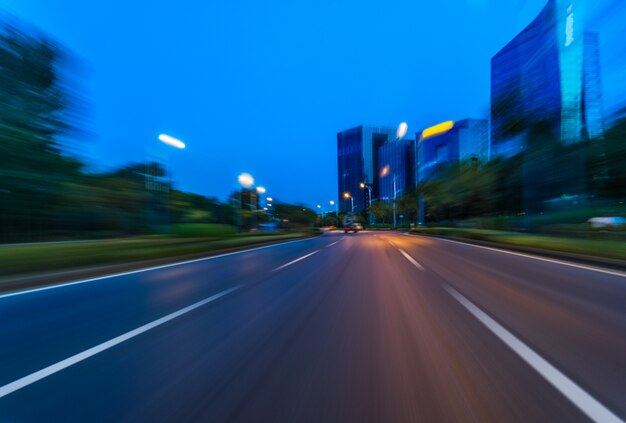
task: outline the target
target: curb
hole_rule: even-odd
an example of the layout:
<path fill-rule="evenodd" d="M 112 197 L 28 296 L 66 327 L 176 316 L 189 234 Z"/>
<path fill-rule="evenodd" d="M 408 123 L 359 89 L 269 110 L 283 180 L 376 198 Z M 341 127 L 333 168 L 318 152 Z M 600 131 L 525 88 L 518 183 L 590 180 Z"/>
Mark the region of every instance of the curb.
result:
<path fill-rule="evenodd" d="M 6 293 L 28 289 L 54 285 L 69 282 L 76 280 L 112 275 L 129 271 L 203 258 L 233 252 L 287 242 L 314 238 L 322 235 L 315 234 L 289 239 L 275 240 L 213 250 L 197 253 L 169 257 L 92 267 L 86 267 L 63 270 L 50 273 L 42 273 L 28 274 L 12 277 L 0 278 L 0 293 Z"/>
<path fill-rule="evenodd" d="M 438 238 L 456 241 L 469 244 L 488 247 L 540 256 L 594 266 L 608 268 L 616 270 L 626 271 L 626 260 L 615 259 L 597 256 L 592 256 L 575 253 L 564 252 L 560 251 L 528 247 L 523 247 L 502 243 L 488 241 L 484 241 L 458 237 L 451 237 L 439 235 L 425 234 L 417 234 L 409 232 L 407 234 L 413 236 L 421 236 L 434 238 Z"/>

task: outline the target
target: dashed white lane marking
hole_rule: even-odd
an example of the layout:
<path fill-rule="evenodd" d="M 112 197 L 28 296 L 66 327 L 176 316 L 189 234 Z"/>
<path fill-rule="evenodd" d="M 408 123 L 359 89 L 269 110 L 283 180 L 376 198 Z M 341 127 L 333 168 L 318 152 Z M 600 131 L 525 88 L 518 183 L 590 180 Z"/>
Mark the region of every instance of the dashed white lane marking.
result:
<path fill-rule="evenodd" d="M 240 285 L 220 292 L 193 304 L 146 324 L 70 357 L 19 379 L 15 381 L 0 387 L 0 398 L 8 395 L 16 391 L 69 367 L 141 334 L 214 301 L 244 287 Z"/>
<path fill-rule="evenodd" d="M 407 253 L 407 252 L 400 248 L 397 248 L 407 260 L 413 264 L 414 266 L 423 271 L 424 270 L 425 270 L 423 266 Z"/>
<path fill-rule="evenodd" d="M 327 245 L 326 248 L 330 247 L 338 243 L 340 241 L 336 241 L 332 243 Z"/>
<path fill-rule="evenodd" d="M 464 307 L 519 356 L 592 420 L 598 422 L 624 422 L 620 418 L 575 383 L 565 375 L 484 312 L 450 285 L 444 283 L 444 288 Z"/>
<path fill-rule="evenodd" d="M 321 250 L 317 250 L 291 261 L 274 269 L 273 271 L 277 271 L 282 269 L 291 265 L 307 258 L 315 254 Z"/>
<path fill-rule="evenodd" d="M 56 289 L 101 280 L 139 273 L 162 269 L 172 267 L 205 261 L 213 260 L 234 255 L 242 254 L 255 251 L 283 246 L 289 244 L 310 240 L 313 238 L 306 238 L 308 239 L 295 240 L 263 246 L 222 254 L 195 259 L 178 262 L 157 266 L 134 270 L 125 272 L 102 276 L 81 280 L 58 284 L 8 293 L 4 294 L 0 294 L 0 299 L 15 296 L 27 294 L 42 291 Z"/>

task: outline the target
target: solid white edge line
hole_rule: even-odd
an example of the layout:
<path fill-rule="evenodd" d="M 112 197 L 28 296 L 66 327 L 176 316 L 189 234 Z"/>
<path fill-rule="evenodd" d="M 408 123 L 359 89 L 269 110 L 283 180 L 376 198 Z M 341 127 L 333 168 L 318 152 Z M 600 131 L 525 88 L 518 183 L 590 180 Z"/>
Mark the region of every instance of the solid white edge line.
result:
<path fill-rule="evenodd" d="M 91 357 L 163 324 L 216 300 L 244 287 L 241 285 L 227 289 L 186 307 L 123 334 L 56 363 L 17 380 L 0 387 L 0 398 L 1 398 L 38 381 Z"/>
<path fill-rule="evenodd" d="M 535 255 L 516 252 L 497 248 L 478 245 L 459 241 L 436 237 L 430 237 L 434 239 L 457 244 L 499 252 L 522 257 L 538 260 L 555 264 L 558 264 L 572 267 L 590 271 L 594 271 L 620 277 L 626 277 L 626 273 L 624 272 L 616 271 L 590 266 L 554 259 L 547 258 Z M 413 237 L 416 235 L 410 235 Z"/>
<path fill-rule="evenodd" d="M 608 423 L 614 422 L 619 423 L 624 421 L 585 391 L 574 382 L 516 337 L 505 328 L 484 312 L 449 284 L 444 284 L 444 288 L 464 307 L 503 342 L 536 371 L 593 421 Z"/>
<path fill-rule="evenodd" d="M 211 260 L 244 253 L 270 248 L 313 239 L 314 238 L 306 238 L 304 239 L 294 240 L 237 251 L 210 256 L 189 260 L 151 267 L 133 270 L 125 272 L 106 275 L 80 280 L 51 285 L 47 286 L 0 294 L 0 299 L 26 294 L 76 285 L 100 280 L 156 270 Z"/>
<path fill-rule="evenodd" d="M 280 270 L 291 265 L 309 257 L 315 254 L 321 250 L 316 250 L 312 252 L 296 259 L 289 262 L 274 269 L 273 272 L 276 271 Z"/>
<path fill-rule="evenodd" d="M 407 260 L 413 264 L 414 266 L 423 271 L 424 269 L 424 267 L 405 251 L 403 249 L 399 248 L 397 248 Z"/>

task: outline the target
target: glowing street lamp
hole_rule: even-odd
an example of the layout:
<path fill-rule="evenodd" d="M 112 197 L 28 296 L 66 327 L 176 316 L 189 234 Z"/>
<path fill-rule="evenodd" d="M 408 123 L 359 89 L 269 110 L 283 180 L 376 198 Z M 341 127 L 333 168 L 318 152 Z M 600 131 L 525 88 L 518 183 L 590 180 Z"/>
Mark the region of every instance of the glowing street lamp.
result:
<path fill-rule="evenodd" d="M 273 198 L 271 197 L 267 197 L 266 200 L 268 202 L 272 202 L 273 200 Z"/>
<path fill-rule="evenodd" d="M 396 137 L 398 140 L 402 139 L 406 134 L 408 130 L 408 126 L 406 122 L 401 122 L 397 128 Z"/>
<path fill-rule="evenodd" d="M 158 137 L 159 140 L 164 143 L 173 147 L 180 149 L 185 149 L 186 145 L 180 140 L 166 134 L 160 134 Z"/>
<path fill-rule="evenodd" d="M 258 194 L 265 194 L 266 190 L 264 187 L 260 186 L 259 185 L 256 189 Z"/>
<path fill-rule="evenodd" d="M 351 200 L 351 211 L 354 212 L 354 200 L 350 193 L 349 192 L 345 192 L 344 195 L 344 197 L 346 200 L 349 199 Z"/>
<path fill-rule="evenodd" d="M 245 173 L 241 173 L 238 177 L 238 181 L 241 186 L 247 188 L 249 188 L 254 185 L 254 178 L 248 173 L 243 172 Z"/>

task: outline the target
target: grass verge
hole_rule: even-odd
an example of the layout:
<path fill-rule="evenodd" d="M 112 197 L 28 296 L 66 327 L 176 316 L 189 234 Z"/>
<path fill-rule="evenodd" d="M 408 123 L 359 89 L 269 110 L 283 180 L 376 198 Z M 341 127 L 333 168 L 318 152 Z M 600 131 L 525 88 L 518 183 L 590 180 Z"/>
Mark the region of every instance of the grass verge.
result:
<path fill-rule="evenodd" d="M 620 241 L 566 238 L 542 235 L 490 230 L 442 227 L 415 228 L 410 233 L 430 235 L 437 235 L 452 238 L 490 242 L 519 248 L 538 249 L 589 256 L 622 260 L 626 260 L 626 243 Z"/>
<path fill-rule="evenodd" d="M 219 250 L 251 246 L 272 242 L 293 240 L 306 237 L 304 233 L 288 233 L 290 234 L 242 235 L 220 238 L 189 238 L 157 236 L 91 241 L 79 241 L 0 246 L 0 277 L 5 278 L 21 275 L 42 272 L 62 271 L 84 267 L 101 266 L 137 262 L 145 260 L 180 257 Z"/>

